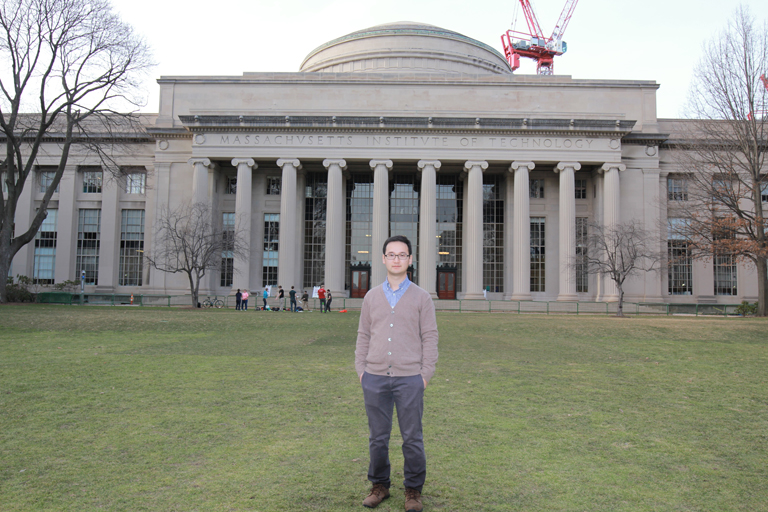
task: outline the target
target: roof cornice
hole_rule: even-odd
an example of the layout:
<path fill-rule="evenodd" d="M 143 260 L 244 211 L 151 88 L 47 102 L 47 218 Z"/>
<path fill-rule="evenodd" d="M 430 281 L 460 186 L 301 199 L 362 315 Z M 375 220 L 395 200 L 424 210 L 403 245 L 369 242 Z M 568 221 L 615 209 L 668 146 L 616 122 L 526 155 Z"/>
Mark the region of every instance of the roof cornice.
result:
<path fill-rule="evenodd" d="M 630 133 L 636 124 L 633 120 L 557 119 L 539 118 L 424 117 L 356 116 L 258 116 L 216 115 L 183 115 L 179 117 L 185 129 L 193 133 L 271 131 L 278 129 L 285 131 L 302 131 L 322 129 L 328 131 L 419 131 L 434 132 L 475 131 L 479 133 L 548 134 L 564 135 L 569 134 L 589 135 L 600 137 L 623 137 Z"/>

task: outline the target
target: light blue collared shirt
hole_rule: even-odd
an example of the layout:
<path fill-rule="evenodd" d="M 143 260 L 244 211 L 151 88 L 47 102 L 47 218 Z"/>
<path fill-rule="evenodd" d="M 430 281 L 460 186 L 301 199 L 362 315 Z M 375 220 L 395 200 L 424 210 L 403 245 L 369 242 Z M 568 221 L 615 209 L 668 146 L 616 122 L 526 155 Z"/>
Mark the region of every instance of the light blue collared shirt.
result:
<path fill-rule="evenodd" d="M 406 277 L 404 281 L 399 286 L 398 290 L 393 291 L 387 278 L 383 285 L 383 289 L 386 297 L 391 307 L 394 308 L 397 303 L 404 294 L 407 289 L 410 285 L 411 281 Z"/>

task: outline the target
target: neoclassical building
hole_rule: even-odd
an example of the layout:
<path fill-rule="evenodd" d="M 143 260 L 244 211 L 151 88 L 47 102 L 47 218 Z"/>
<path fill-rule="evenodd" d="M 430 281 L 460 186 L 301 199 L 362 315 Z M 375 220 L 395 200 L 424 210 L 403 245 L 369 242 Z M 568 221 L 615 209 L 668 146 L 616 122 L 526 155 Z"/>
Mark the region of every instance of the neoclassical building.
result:
<path fill-rule="evenodd" d="M 152 248 L 154 226 L 160 210 L 187 202 L 207 202 L 224 227 L 243 231 L 251 256 L 240 260 L 223 253 L 221 270 L 207 276 L 204 293 L 227 294 L 240 287 L 256 292 L 271 284 L 307 290 L 322 283 L 338 296 L 359 297 L 386 277 L 380 258 L 382 243 L 391 234 L 405 234 L 414 244 L 413 281 L 440 298 L 588 301 L 615 301 L 617 289 L 609 282 L 584 275 L 570 264 L 591 221 L 609 225 L 635 218 L 659 235 L 660 249 L 676 252 L 676 263 L 667 271 L 633 280 L 626 288 L 627 300 L 651 302 L 735 302 L 756 297 L 755 271 L 725 260 L 703 263 L 686 259 L 684 246 L 662 233 L 670 203 L 684 199 L 685 180 L 675 167 L 671 146 L 679 120 L 657 119 L 655 81 L 575 80 L 568 76 L 514 75 L 499 51 L 461 34 L 426 24 L 396 23 L 365 29 L 331 41 L 311 51 L 296 73 L 245 73 L 241 76 L 160 77 L 159 114 L 145 116 L 146 135 L 118 158 L 128 178 L 118 182 L 105 179 L 96 154 L 73 155 L 39 236 L 13 260 L 13 274 L 31 275 L 43 284 L 75 279 L 86 270 L 86 292 L 162 294 L 188 294 L 186 278 L 150 270 L 142 255 Z M 37 181 L 27 183 L 17 224 L 29 222 L 56 161 L 55 145 L 38 160 Z"/>

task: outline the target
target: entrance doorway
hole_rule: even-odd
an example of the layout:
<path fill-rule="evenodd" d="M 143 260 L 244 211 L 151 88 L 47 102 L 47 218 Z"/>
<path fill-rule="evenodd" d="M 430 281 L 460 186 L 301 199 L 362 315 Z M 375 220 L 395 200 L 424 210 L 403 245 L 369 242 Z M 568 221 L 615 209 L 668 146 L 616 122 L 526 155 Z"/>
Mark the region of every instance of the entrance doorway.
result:
<path fill-rule="evenodd" d="M 456 270 L 444 270 L 438 269 L 437 272 L 437 291 L 438 299 L 453 300 L 456 298 Z"/>
<path fill-rule="evenodd" d="M 368 290 L 369 289 L 370 269 L 352 269 L 352 281 L 350 293 L 350 298 L 363 298 Z"/>

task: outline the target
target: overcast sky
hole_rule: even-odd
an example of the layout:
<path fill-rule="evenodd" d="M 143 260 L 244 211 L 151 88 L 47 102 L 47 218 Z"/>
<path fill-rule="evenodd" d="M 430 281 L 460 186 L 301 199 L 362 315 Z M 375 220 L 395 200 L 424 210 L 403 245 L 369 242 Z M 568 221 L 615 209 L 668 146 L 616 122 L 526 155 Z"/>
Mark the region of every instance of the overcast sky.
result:
<path fill-rule="evenodd" d="M 526 29 L 518 0 L 210 0 L 113 0 L 114 8 L 145 37 L 153 49 L 156 66 L 147 80 L 148 104 L 142 111 L 158 112 L 158 87 L 154 80 L 161 76 L 196 75 L 240 75 L 244 72 L 296 72 L 308 53 L 321 44 L 354 31 L 380 24 L 401 21 L 421 22 L 456 31 L 502 51 L 500 35 L 509 29 L 517 12 L 517 29 Z M 608 79 L 653 80 L 660 84 L 657 113 L 660 118 L 678 117 L 682 115 L 693 68 L 701 55 L 702 44 L 721 32 L 740 3 L 727 0 L 580 0 L 564 36 L 569 52 L 555 59 L 555 73 L 579 79 Z M 543 31 L 549 36 L 566 0 L 531 0 Z M 768 0 L 744 2 L 761 23 L 768 18 Z M 516 73 L 535 73 L 534 62 L 523 58 L 523 65 Z"/>

